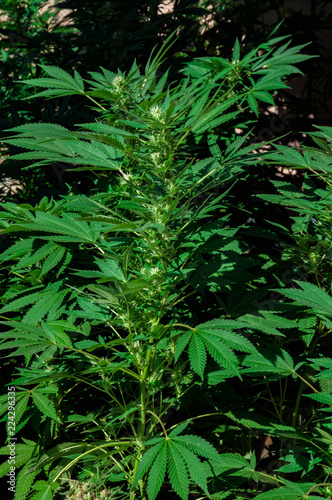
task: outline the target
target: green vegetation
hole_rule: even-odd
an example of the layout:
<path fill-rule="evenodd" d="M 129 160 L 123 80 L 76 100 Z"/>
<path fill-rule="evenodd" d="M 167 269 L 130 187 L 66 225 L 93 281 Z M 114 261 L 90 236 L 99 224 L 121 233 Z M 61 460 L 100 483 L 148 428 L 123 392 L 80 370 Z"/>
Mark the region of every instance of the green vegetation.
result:
<path fill-rule="evenodd" d="M 230 59 L 218 55 L 181 53 L 174 67 L 166 68 L 182 38 L 172 35 L 146 59 L 117 69 L 69 66 L 52 64 L 53 44 L 14 84 L 10 69 L 7 89 L 19 94 L 5 94 L 4 109 L 17 104 L 19 120 L 7 120 L 3 143 L 11 157 L 4 162 L 3 171 L 18 174 L 24 191 L 0 205 L 1 246 L 0 265 L 0 349 L 4 365 L 10 368 L 10 407 L 6 387 L 0 399 L 0 415 L 8 436 L 15 435 L 15 500 L 101 499 L 136 500 L 206 499 L 311 500 L 332 497 L 332 352 L 330 340 L 332 325 L 331 269 L 332 126 L 316 126 L 300 147 L 255 141 L 261 109 L 275 104 L 290 75 L 302 74 L 298 66 L 312 59 L 304 44 L 295 46 L 290 38 L 274 33 L 251 49 L 235 40 Z M 28 23 L 46 23 L 51 36 L 75 35 L 75 28 L 52 28 L 50 11 L 41 17 L 37 0 L 25 11 Z M 55 165 L 61 165 L 71 181 L 59 193 L 49 173 Z M 11 470 L 9 441 L 1 447 L 0 477 L 7 478 Z M 37 111 L 43 105 L 54 110 L 53 120 Z M 26 97 L 30 110 L 18 106 L 18 95 Z M 186 10 L 184 19 L 199 19 L 199 12 Z M 14 46 L 10 64 L 15 67 L 15 52 L 24 56 L 22 49 Z M 296 175 L 286 178 L 280 167 L 292 168 Z M 41 196 L 41 187 L 51 190 L 50 196 Z M 6 2 L 15 9 L 20 2 Z"/>

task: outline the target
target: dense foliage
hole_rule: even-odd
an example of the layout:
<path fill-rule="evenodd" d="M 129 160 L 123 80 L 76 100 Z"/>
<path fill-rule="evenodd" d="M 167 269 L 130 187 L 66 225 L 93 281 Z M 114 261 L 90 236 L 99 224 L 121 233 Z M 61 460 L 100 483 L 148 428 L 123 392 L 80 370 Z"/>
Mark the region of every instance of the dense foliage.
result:
<path fill-rule="evenodd" d="M 24 85 L 44 88 L 33 95 L 38 99 L 76 95 L 90 103 L 95 120 L 68 128 L 52 123 L 29 123 L 17 126 L 5 143 L 28 151 L 17 153 L 14 159 L 27 161 L 30 172 L 60 161 L 78 173 L 91 172 L 93 180 L 89 195 L 70 187 L 68 196 L 44 198 L 36 204 L 2 203 L 1 226 L 7 249 L 1 254 L 1 349 L 23 360 L 11 384 L 16 386 L 15 427 L 20 440 L 16 446 L 18 473 L 15 499 L 47 500 L 69 491 L 69 484 L 88 483 L 92 491 L 103 491 L 107 498 L 152 500 L 156 498 L 245 498 L 295 500 L 329 497 L 329 476 L 331 472 L 331 355 L 329 343 L 332 309 L 330 290 L 330 184 L 332 130 L 320 127 L 311 137 L 316 142 L 303 152 L 277 145 L 272 153 L 264 144 L 250 143 L 250 129 L 260 101 L 273 105 L 272 93 L 285 88 L 284 78 L 300 71 L 293 65 L 309 58 L 280 36 L 260 45 L 241 58 L 239 42 L 235 43 L 231 62 L 221 57 L 201 57 L 182 65 L 182 79 L 175 83 L 160 69 L 165 49 L 152 56 L 143 70 L 134 63 L 128 72 L 93 71 L 86 80 L 75 71 L 72 75 L 55 66 L 43 65 L 41 77 L 25 80 Z M 258 228 L 255 211 L 246 213 L 243 224 L 234 215 L 234 206 L 247 210 L 234 196 L 234 186 L 252 183 L 265 162 L 305 170 L 301 187 L 276 180 L 266 192 L 256 192 L 252 202 L 262 214 L 272 202 L 288 213 L 285 224 L 275 221 Z M 7 429 L 14 424 L 8 410 L 7 394 L 0 398 Z M 2 447 L 1 476 L 9 473 L 8 446 Z M 273 443 L 267 452 L 259 443 L 268 436 Z"/>
<path fill-rule="evenodd" d="M 298 85 L 299 79 L 295 78 L 296 91 L 282 88 L 276 98 L 276 109 L 261 101 L 259 119 L 253 123 L 258 141 L 268 140 L 290 132 L 298 138 L 298 131 L 312 130 L 310 115 L 324 111 L 331 96 L 330 62 L 323 45 L 332 23 L 329 2 L 318 0 L 293 5 L 293 1 L 259 0 L 171 0 L 83 0 L 0 0 L 1 25 L 0 30 L 0 117 L 1 137 L 5 136 L 5 128 L 33 121 L 55 123 L 71 128 L 73 124 L 94 120 L 95 115 L 78 96 L 65 96 L 52 100 L 32 99 L 29 87 L 19 82 L 41 76 L 40 64 L 58 66 L 70 72 L 76 68 L 84 78 L 88 78 L 88 71 L 99 71 L 99 65 L 115 73 L 118 67 L 128 72 L 135 57 L 138 64 L 144 66 L 152 48 L 176 31 L 179 36 L 167 54 L 171 73 L 170 82 L 178 79 L 183 63 L 194 57 L 217 56 L 228 57 L 237 37 L 240 41 L 243 56 L 265 40 L 273 27 L 280 23 L 279 35 L 292 35 L 295 44 L 308 44 L 304 50 L 306 54 L 319 54 L 324 57 L 302 61 L 299 67 L 308 76 Z M 87 193 L 91 186 L 89 173 L 78 175 L 73 171 L 66 170 L 62 162 L 53 163 L 50 169 L 35 169 L 28 174 L 21 168 L 23 163 L 8 159 L 1 167 L 0 196 L 35 203 L 43 197 L 68 192 L 67 183 Z M 15 153 L 15 147 L 8 146 L 7 156 Z"/>

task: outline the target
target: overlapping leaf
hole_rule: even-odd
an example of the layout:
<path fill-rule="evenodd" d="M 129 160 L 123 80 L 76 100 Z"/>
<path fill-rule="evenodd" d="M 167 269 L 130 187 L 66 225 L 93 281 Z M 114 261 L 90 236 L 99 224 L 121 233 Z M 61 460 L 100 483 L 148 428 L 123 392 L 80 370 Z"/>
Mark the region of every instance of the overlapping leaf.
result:
<path fill-rule="evenodd" d="M 218 458 L 218 454 L 212 445 L 202 438 L 198 436 L 190 435 L 176 435 L 171 433 L 168 439 L 160 438 L 156 438 L 145 443 L 146 445 L 153 444 L 151 448 L 145 452 L 139 464 L 134 481 L 134 485 L 148 472 L 148 485 L 147 489 L 149 500 L 155 500 L 163 482 L 166 472 L 166 468 L 171 483 L 174 489 L 183 500 L 187 500 L 189 492 L 189 481 L 192 480 L 198 485 L 207 493 L 207 477 L 202 467 L 200 468 L 201 463 L 198 456 L 213 459 Z"/>

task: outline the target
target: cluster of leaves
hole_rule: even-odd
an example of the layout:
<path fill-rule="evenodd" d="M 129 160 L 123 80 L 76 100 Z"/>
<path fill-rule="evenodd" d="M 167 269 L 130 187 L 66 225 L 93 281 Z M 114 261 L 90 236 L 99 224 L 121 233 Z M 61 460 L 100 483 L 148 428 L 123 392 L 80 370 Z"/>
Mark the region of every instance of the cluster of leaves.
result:
<path fill-rule="evenodd" d="M 99 64 L 114 72 L 120 64 L 123 70 L 129 70 L 132 61 L 135 56 L 139 64 L 145 64 L 152 47 L 176 30 L 179 36 L 167 56 L 172 62 L 172 79 L 177 79 L 183 62 L 193 56 L 221 55 L 227 57 L 237 38 L 242 40 L 242 52 L 247 54 L 265 38 L 274 25 L 284 20 L 281 34 L 295 34 L 298 43 L 314 42 L 305 49 L 310 54 L 323 53 L 320 39 L 322 30 L 327 31 L 331 24 L 331 16 L 325 12 L 325 0 L 315 1 L 315 10 L 309 17 L 302 11 L 295 12 L 282 6 L 276 6 L 274 1 L 260 2 L 256 0 L 247 0 L 243 2 L 211 0 L 207 1 L 181 0 L 166 3 L 162 0 L 87 0 L 57 0 L 51 5 L 44 0 L 2 0 L 0 7 L 2 22 L 0 30 L 0 78 L 1 136 L 7 127 L 33 121 L 51 122 L 70 127 L 75 123 L 93 120 L 94 113 L 89 112 L 79 96 L 67 96 L 51 101 L 29 99 L 30 95 L 29 87 L 19 84 L 20 80 L 40 77 L 40 64 L 53 65 L 69 70 L 78 69 L 84 77 L 89 69 L 98 71 Z M 260 101 L 266 112 L 260 114 L 257 130 L 258 141 L 272 138 L 275 134 L 286 133 L 289 129 L 289 123 L 295 130 L 302 126 L 308 114 L 316 111 L 331 95 L 328 61 L 323 57 L 309 63 L 301 62 L 301 70 L 308 74 L 308 99 L 297 99 L 286 89 L 282 89 L 282 108 L 287 102 L 287 109 L 281 121 L 267 102 Z M 29 200 L 34 203 L 44 196 L 59 195 L 67 192 L 67 183 L 74 187 L 78 182 L 88 193 L 91 186 L 91 179 L 88 172 L 79 178 L 62 163 L 54 163 L 51 169 L 36 169 L 29 175 L 22 171 L 20 162 L 11 160 L 1 165 L 1 198 Z M 7 146 L 9 155 L 15 152 L 15 147 Z"/>
<path fill-rule="evenodd" d="M 243 228 L 231 226 L 229 197 L 235 181 L 246 182 L 250 171 L 263 161 L 292 164 L 313 161 L 316 170 L 328 172 L 330 132 L 321 130 L 315 138 L 324 151 L 309 150 L 303 157 L 290 149 L 258 154 L 262 144 L 247 144 L 248 134 L 236 134 L 250 125 L 243 122 L 246 108 L 258 113 L 258 101 L 273 103 L 272 93 L 285 87 L 284 78 L 299 71 L 293 65 L 308 58 L 279 37 L 258 46 L 241 60 L 238 41 L 234 44 L 232 61 L 217 57 L 200 58 L 186 64 L 180 82 L 170 84 L 167 73 L 159 74 L 164 48 L 151 58 L 143 71 L 134 63 L 129 72 L 92 71 L 88 80 L 53 66 L 42 66 L 45 76 L 23 82 L 46 90 L 36 91 L 35 98 L 77 95 L 89 101 L 97 118 L 73 130 L 53 123 L 31 123 L 17 126 L 5 143 L 28 150 L 17 154 L 14 159 L 29 161 L 29 168 L 42 168 L 60 161 L 77 171 L 90 171 L 95 179 L 90 196 L 73 191 L 59 200 L 43 198 L 37 205 L 7 203 L 1 205 L 0 220 L 7 247 L 1 256 L 1 349 L 24 360 L 11 384 L 16 386 L 15 416 L 7 412 L 7 394 L 0 398 L 3 420 L 11 428 L 14 422 L 20 439 L 16 447 L 17 484 L 14 499 L 50 500 L 65 491 L 70 478 L 88 481 L 96 488 L 111 490 L 115 499 L 154 500 L 169 488 L 184 500 L 198 492 L 205 498 L 244 498 L 297 500 L 327 497 L 331 467 L 330 400 L 330 357 L 315 354 L 316 347 L 325 346 L 331 323 L 332 299 L 327 291 L 302 277 L 294 289 L 286 289 L 281 276 L 287 261 L 259 253 L 253 259 L 250 243 L 243 238 Z M 263 433 L 280 440 L 280 460 L 273 470 L 263 467 L 260 453 L 255 451 L 255 438 Z M 295 206 L 306 221 L 301 209 L 327 203 L 325 194 L 315 188 Z M 315 211 L 316 228 L 324 243 L 324 222 Z M 11 470 L 7 458 L 0 466 L 2 477 Z M 4 446 L 0 451 L 6 457 L 10 448 Z M 271 297 L 271 288 L 275 288 L 278 299 Z M 294 261 L 293 277 L 299 271 Z M 277 201 L 269 195 L 265 202 Z M 278 238 L 272 230 L 267 236 Z"/>

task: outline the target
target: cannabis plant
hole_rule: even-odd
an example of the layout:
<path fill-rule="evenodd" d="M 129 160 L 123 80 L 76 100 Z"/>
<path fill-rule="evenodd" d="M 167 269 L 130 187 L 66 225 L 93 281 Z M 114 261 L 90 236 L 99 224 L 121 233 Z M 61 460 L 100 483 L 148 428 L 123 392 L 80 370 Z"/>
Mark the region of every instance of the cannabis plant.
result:
<path fill-rule="evenodd" d="M 316 481 L 293 483 L 282 476 L 259 468 L 252 444 L 258 432 L 288 440 L 289 453 L 284 459 L 294 465 L 297 440 L 305 442 L 301 455 L 310 475 L 314 439 L 298 429 L 299 406 L 292 417 L 283 409 L 288 386 L 312 387 L 311 378 L 303 373 L 304 358 L 293 359 L 287 348 L 285 332 L 300 332 L 309 346 L 307 326 L 299 325 L 293 309 L 285 315 L 282 306 L 269 310 L 255 305 L 268 293 L 265 276 L 272 262 L 267 256 L 255 261 L 238 227 L 231 226 L 229 196 L 235 182 L 247 182 L 250 170 L 263 161 L 262 144 L 247 144 L 248 129 L 258 113 L 259 101 L 273 104 L 272 94 L 284 86 L 288 74 L 300 72 L 293 64 L 309 58 L 281 38 L 273 38 L 240 59 L 240 43 L 234 45 L 232 61 L 216 57 L 196 59 L 184 65 L 182 81 L 170 82 L 162 65 L 165 47 L 151 58 L 143 71 L 134 63 L 129 73 L 93 72 L 85 82 L 77 72 L 72 75 L 57 67 L 42 66 L 45 76 L 24 83 L 45 89 L 34 94 L 39 99 L 76 94 L 89 101 L 96 119 L 71 130 L 51 123 L 30 123 L 14 128 L 6 143 L 26 150 L 13 158 L 30 161 L 30 168 L 43 167 L 61 161 L 76 171 L 90 171 L 94 187 L 88 196 L 72 190 L 61 199 L 43 199 L 36 205 L 3 203 L 0 222 L 7 247 L 1 255 L 2 321 L 1 349 L 10 351 L 9 357 L 23 359 L 10 386 L 15 387 L 16 411 L 7 415 L 7 394 L 0 398 L 8 432 L 15 427 L 17 481 L 14 499 L 48 500 L 68 491 L 74 482 L 88 483 L 91 491 L 109 491 L 109 498 L 152 500 L 168 494 L 185 500 L 198 494 L 203 498 L 306 498 L 316 486 Z M 227 312 L 229 293 L 240 293 L 242 306 Z M 260 414 L 256 402 L 266 400 L 274 406 L 277 416 L 268 418 L 270 408 Z M 280 384 L 283 401 L 272 398 L 273 384 Z M 11 472 L 7 457 L 0 467 L 2 477 Z M 302 282 L 302 296 L 314 285 Z M 0 451 L 5 457 L 11 449 L 6 445 Z M 327 445 L 317 444 L 323 451 L 328 458 Z M 281 489 L 261 492 L 272 485 Z M 315 391 L 310 400 L 321 401 Z M 257 391 L 256 383 L 268 389 Z"/>

